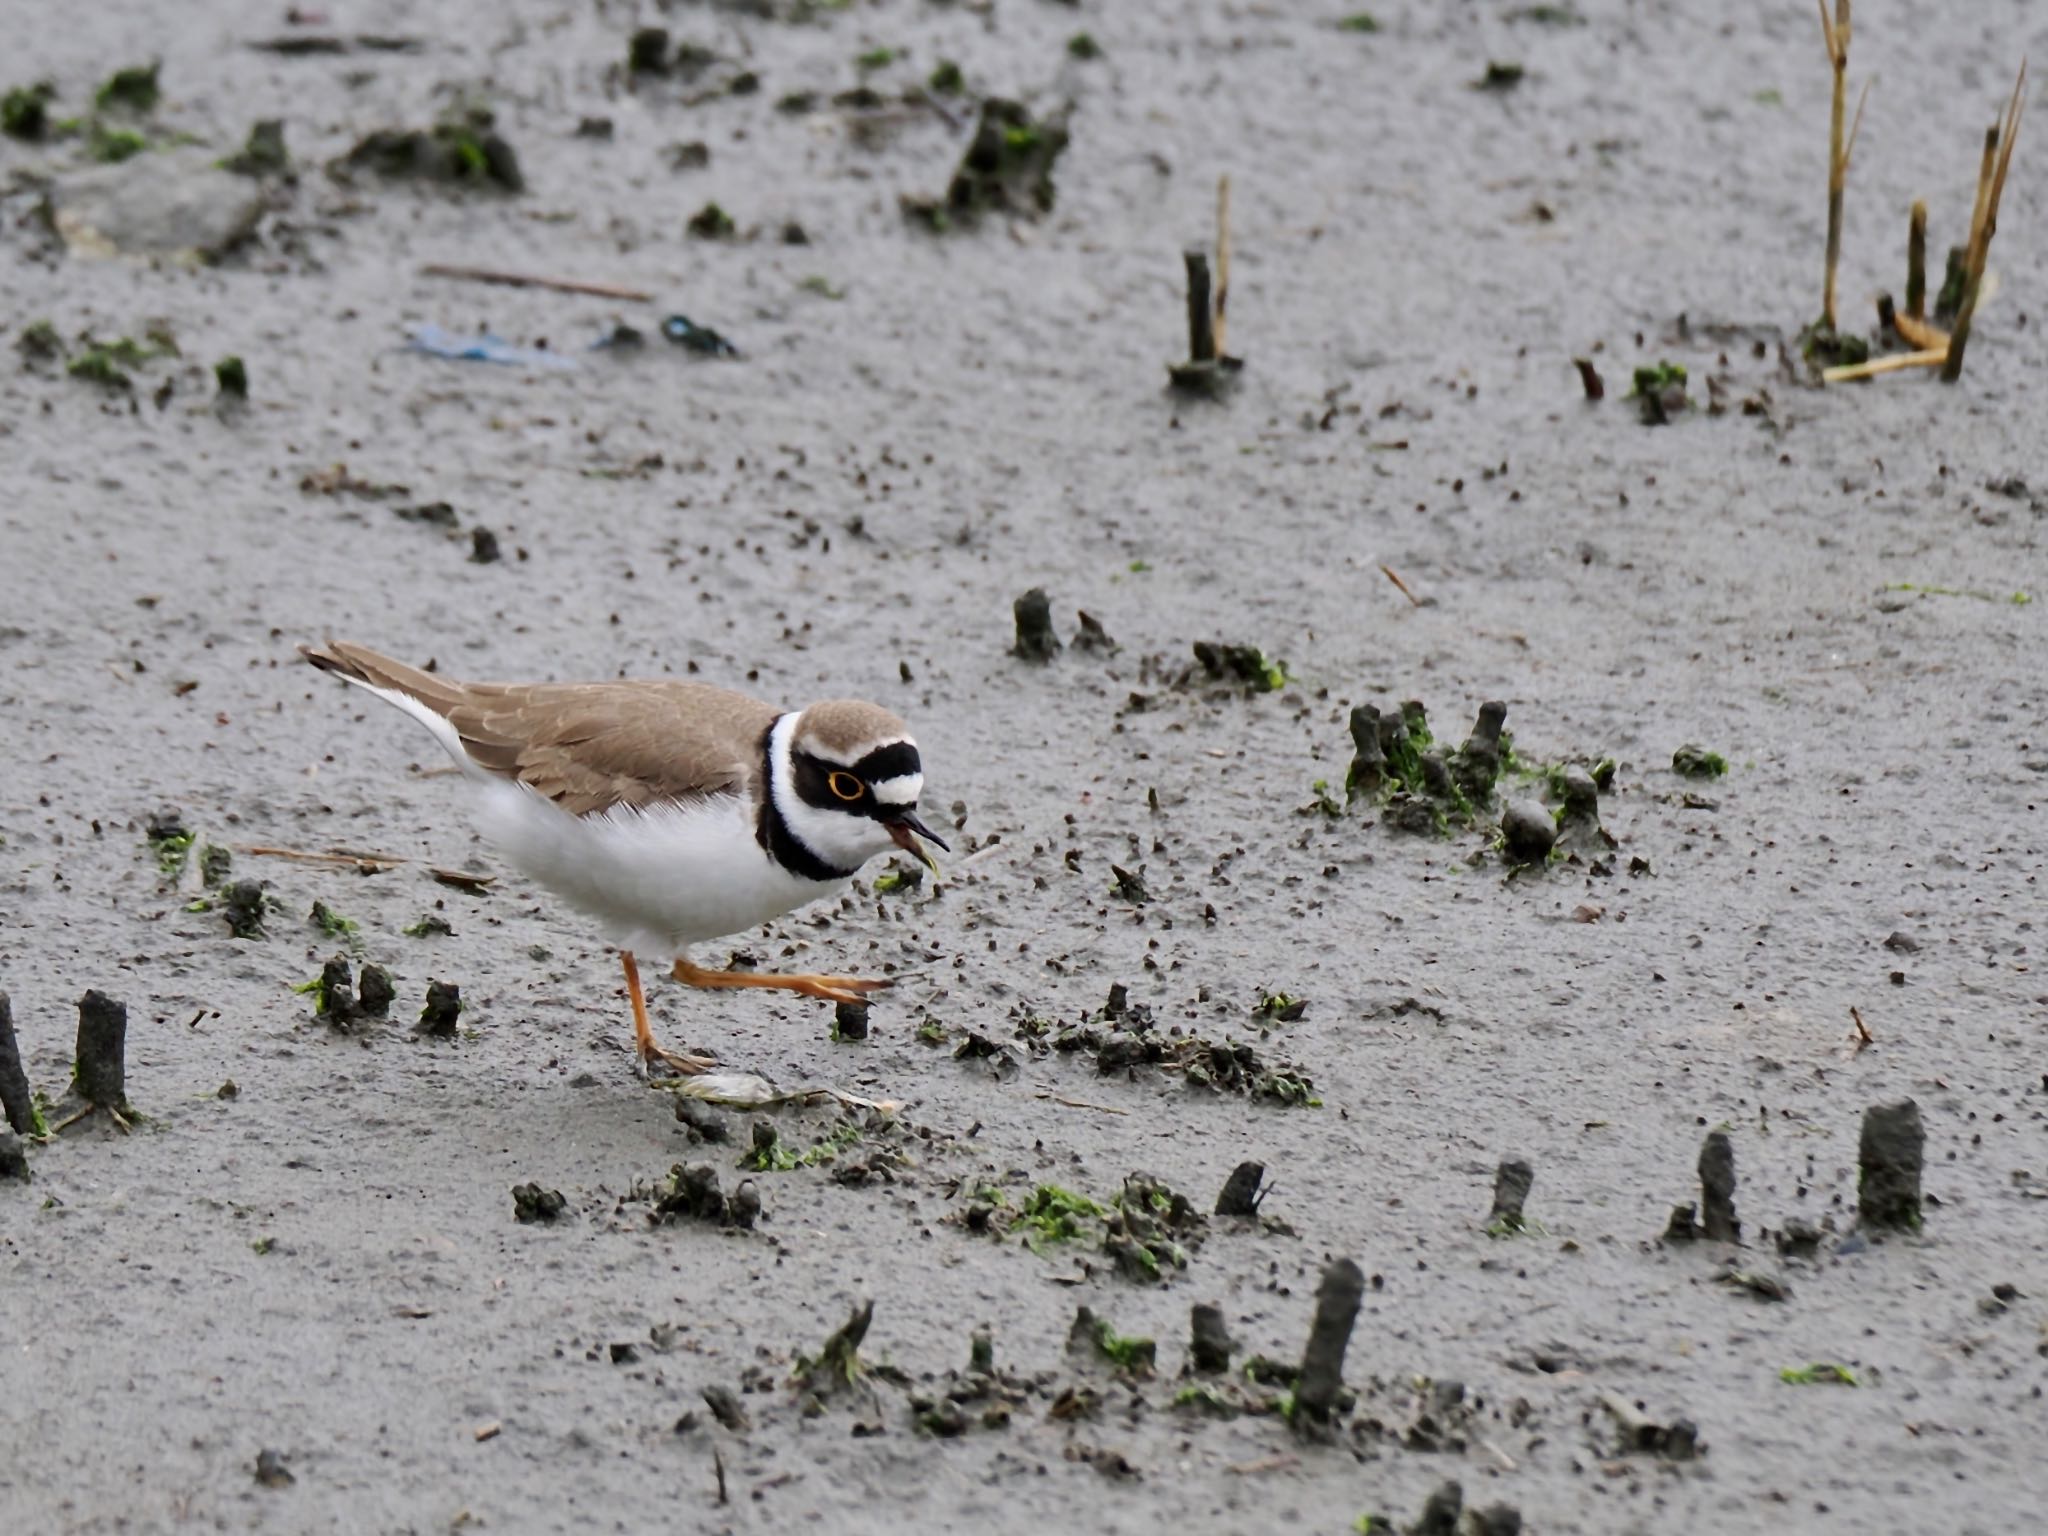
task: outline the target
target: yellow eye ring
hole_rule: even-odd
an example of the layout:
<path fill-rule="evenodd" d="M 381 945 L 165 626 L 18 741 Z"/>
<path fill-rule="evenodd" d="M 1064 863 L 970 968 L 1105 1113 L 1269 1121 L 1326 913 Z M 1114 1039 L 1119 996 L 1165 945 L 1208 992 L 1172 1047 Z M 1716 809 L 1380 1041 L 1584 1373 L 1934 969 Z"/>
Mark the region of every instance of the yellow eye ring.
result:
<path fill-rule="evenodd" d="M 830 773 L 827 782 L 834 795 L 839 799 L 846 802 L 854 802 L 860 800 L 865 792 L 865 785 L 857 776 L 849 772 L 835 770 Z"/>

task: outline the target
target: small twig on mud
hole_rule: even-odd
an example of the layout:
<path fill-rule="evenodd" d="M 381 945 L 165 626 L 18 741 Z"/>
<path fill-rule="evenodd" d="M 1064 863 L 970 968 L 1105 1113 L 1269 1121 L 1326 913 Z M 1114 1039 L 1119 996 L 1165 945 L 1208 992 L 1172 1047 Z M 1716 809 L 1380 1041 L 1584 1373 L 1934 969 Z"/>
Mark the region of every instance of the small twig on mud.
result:
<path fill-rule="evenodd" d="M 1129 1114 L 1125 1109 L 1078 1100 L 1048 1093 L 1040 1093 L 1035 1095 L 1039 1100 L 1054 1102 L 1065 1106 L 1121 1116 Z"/>
<path fill-rule="evenodd" d="M 721 1506 L 727 1505 L 729 1500 L 725 1467 L 720 1449 L 714 1445 L 714 1465 L 717 1488 L 717 1503 Z"/>
<path fill-rule="evenodd" d="M 511 286 L 539 288 L 631 302 L 650 302 L 655 297 L 651 292 L 622 286 L 458 264 L 430 263 L 421 268 L 422 275 Z"/>
<path fill-rule="evenodd" d="M 355 868 L 366 874 L 382 873 L 400 867 L 406 860 L 393 856 L 357 854 L 338 850 L 319 852 L 258 845 L 238 845 L 234 851 L 252 856 L 278 857 L 303 862 Z"/>
<path fill-rule="evenodd" d="M 1857 1033 L 1857 1051 L 1874 1044 L 1874 1039 L 1856 1007 L 1851 1006 L 1849 1012 Z"/>
<path fill-rule="evenodd" d="M 1420 607 L 1424 604 L 1391 567 L 1382 563 L 1379 568 L 1410 602 L 1414 606 Z"/>
<path fill-rule="evenodd" d="M 1249 1476 L 1296 1469 L 1301 1463 L 1301 1457 L 1293 1454 L 1279 1454 L 1248 1462 L 1227 1465 L 1226 1470 L 1230 1475 Z"/>

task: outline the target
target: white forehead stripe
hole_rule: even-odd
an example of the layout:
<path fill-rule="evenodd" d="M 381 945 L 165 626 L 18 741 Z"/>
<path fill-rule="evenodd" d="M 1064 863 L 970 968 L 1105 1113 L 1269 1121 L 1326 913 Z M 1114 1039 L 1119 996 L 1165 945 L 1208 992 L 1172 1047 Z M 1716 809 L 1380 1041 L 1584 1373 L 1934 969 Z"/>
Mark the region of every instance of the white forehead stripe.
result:
<path fill-rule="evenodd" d="M 898 776 L 872 784 L 871 789 L 877 801 L 883 804 L 895 806 L 914 806 L 917 802 L 922 788 L 922 774 L 918 773 Z"/>

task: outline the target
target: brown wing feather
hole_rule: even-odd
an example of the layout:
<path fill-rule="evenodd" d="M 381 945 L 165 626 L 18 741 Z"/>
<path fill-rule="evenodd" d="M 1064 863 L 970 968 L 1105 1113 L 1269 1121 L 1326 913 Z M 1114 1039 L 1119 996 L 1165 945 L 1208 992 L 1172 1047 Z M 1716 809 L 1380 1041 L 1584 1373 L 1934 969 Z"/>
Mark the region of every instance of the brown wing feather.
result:
<path fill-rule="evenodd" d="M 412 697 L 449 721 L 471 758 L 484 769 L 527 785 L 575 816 L 608 809 L 697 800 L 718 793 L 757 793 L 759 742 L 779 712 L 768 704 L 711 685 L 663 680 L 576 684 L 462 683 L 417 670 L 358 645 L 331 641 L 325 648 L 300 647 L 315 666 Z"/>

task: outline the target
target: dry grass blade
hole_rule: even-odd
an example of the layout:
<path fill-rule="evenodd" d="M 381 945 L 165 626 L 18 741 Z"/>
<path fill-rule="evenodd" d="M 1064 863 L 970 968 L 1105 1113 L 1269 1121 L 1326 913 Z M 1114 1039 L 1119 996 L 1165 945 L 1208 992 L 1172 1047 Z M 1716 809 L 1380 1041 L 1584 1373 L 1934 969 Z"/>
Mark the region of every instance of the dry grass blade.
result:
<path fill-rule="evenodd" d="M 1968 269 L 1963 301 L 1955 319 L 1941 376 L 1945 384 L 1959 381 L 1975 309 L 1983 292 L 1989 247 L 1996 229 L 1998 211 L 2023 112 L 2027 62 L 2022 58 L 2012 95 L 1999 123 L 1987 130 L 1968 251 Z"/>
<path fill-rule="evenodd" d="M 245 845 L 237 847 L 235 851 L 251 856 L 276 857 L 301 862 L 353 868 L 365 874 L 378 874 L 401 867 L 406 861 L 398 857 L 341 850 L 311 851 L 278 847 Z"/>
<path fill-rule="evenodd" d="M 1846 72 L 1851 29 L 1851 0 L 1836 0 L 1835 16 L 1830 20 L 1825 0 L 1820 0 L 1823 32 L 1833 75 L 1830 117 L 1828 218 L 1826 240 L 1824 290 L 1821 325 L 1831 337 L 1837 328 L 1837 277 L 1843 230 L 1843 203 L 1851 137 L 1845 136 Z"/>
<path fill-rule="evenodd" d="M 1845 176 L 1850 166 L 1869 94 L 1877 77 L 1873 76 L 1865 82 L 1859 96 L 1857 107 L 1842 152 L 1842 169 Z"/>
<path fill-rule="evenodd" d="M 1390 567 L 1383 563 L 1379 567 L 1388 578 L 1415 607 L 1423 606 L 1422 602 L 1397 573 Z"/>
<path fill-rule="evenodd" d="M 561 278 L 459 264 L 431 263 L 420 268 L 423 275 L 509 286 L 539 288 L 629 302 L 652 302 L 652 292 L 618 285 Z"/>

